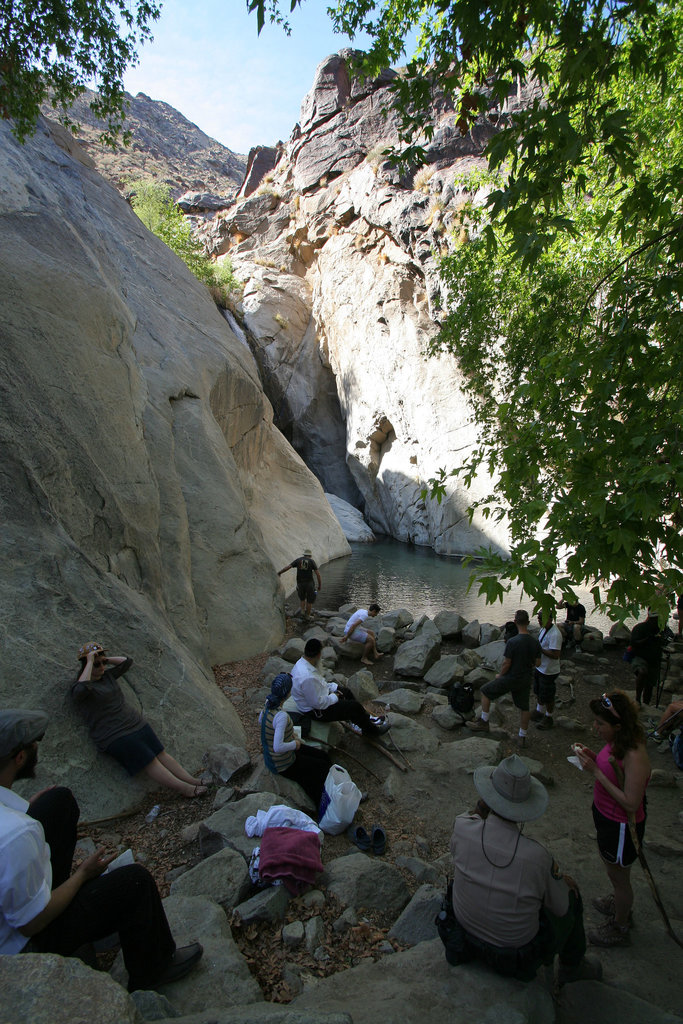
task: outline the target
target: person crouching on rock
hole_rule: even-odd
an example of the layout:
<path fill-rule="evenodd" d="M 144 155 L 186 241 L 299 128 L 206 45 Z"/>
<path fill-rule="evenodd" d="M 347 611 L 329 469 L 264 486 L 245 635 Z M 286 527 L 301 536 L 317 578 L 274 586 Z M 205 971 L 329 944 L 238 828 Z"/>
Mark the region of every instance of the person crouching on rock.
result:
<path fill-rule="evenodd" d="M 372 630 L 366 628 L 367 619 L 377 617 L 381 609 L 377 603 L 369 604 L 369 609 L 358 609 L 348 620 L 345 626 L 343 635 L 339 643 L 345 643 L 349 640 L 363 644 L 363 652 L 360 663 L 370 665 L 384 656 L 377 650 L 375 634 Z"/>
<path fill-rule="evenodd" d="M 265 765 L 272 774 L 280 774 L 300 785 L 318 809 L 331 763 L 326 753 L 311 746 L 305 745 L 294 735 L 292 719 L 281 707 L 292 690 L 292 676 L 288 673 L 281 673 L 274 678 L 263 710 L 260 714 L 261 741 Z"/>
<path fill-rule="evenodd" d="M 153 781 L 172 789 L 189 798 L 205 795 L 207 789 L 166 752 L 163 745 L 150 726 L 137 711 L 127 704 L 117 679 L 133 665 L 132 659 L 126 656 L 109 657 L 100 643 L 88 642 L 80 647 L 77 656 L 81 664 L 81 670 L 71 688 L 71 695 L 86 720 L 91 737 L 99 750 L 115 758 L 132 777 L 144 771 Z"/>
<path fill-rule="evenodd" d="M 311 638 L 306 643 L 303 656 L 297 661 L 292 670 L 293 687 L 292 694 L 299 713 L 308 715 L 318 720 L 326 722 L 337 721 L 350 721 L 358 731 L 373 736 L 381 735 L 388 731 L 391 725 L 384 719 L 370 715 L 349 689 L 340 686 L 334 682 L 328 682 L 322 675 L 319 669 L 322 653 L 322 642 L 316 638 Z"/>

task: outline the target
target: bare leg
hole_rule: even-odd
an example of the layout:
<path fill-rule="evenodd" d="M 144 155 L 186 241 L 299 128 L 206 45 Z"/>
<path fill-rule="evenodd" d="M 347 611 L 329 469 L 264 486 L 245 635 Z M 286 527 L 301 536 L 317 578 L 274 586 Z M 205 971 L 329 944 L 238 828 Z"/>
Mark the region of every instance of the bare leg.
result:
<path fill-rule="evenodd" d="M 668 705 L 661 717 L 656 729 L 657 733 L 664 736 L 677 723 L 683 726 L 683 719 L 680 714 L 683 710 L 683 701 L 676 701 Z M 674 719 L 670 723 L 668 719 Z"/>
<path fill-rule="evenodd" d="M 622 928 L 627 926 L 633 903 L 633 891 L 631 886 L 630 877 L 631 868 L 605 862 L 607 873 L 614 889 L 615 911 L 615 923 Z"/>
<path fill-rule="evenodd" d="M 196 795 L 202 795 L 202 790 L 206 792 L 205 787 L 197 786 L 180 780 L 174 775 L 156 758 L 146 766 L 144 770 L 146 774 L 156 782 L 178 792 L 187 797 L 192 797 Z"/>
<path fill-rule="evenodd" d="M 164 749 L 157 757 L 158 761 L 172 773 L 179 780 L 195 785 L 201 784 L 201 780 L 194 777 L 188 772 Z"/>
<path fill-rule="evenodd" d="M 482 693 L 480 696 L 482 711 L 486 714 L 488 714 L 490 710 L 491 702 L 487 696 Z"/>
<path fill-rule="evenodd" d="M 360 661 L 365 664 L 371 664 L 384 656 L 378 652 L 374 634 L 369 634 L 367 640 L 365 641 L 363 655 Z"/>
<path fill-rule="evenodd" d="M 526 733 L 527 729 L 528 730 L 530 718 L 530 710 L 520 712 L 520 729 Z M 482 699 L 482 709 L 483 707 L 483 697 Z"/>

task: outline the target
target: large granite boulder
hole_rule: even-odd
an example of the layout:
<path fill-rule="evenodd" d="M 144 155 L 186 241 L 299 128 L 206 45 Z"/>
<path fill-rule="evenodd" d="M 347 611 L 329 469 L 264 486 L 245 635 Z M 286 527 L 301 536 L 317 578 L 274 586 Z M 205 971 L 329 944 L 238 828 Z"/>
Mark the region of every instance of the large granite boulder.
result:
<path fill-rule="evenodd" d="M 333 494 L 327 493 L 326 496 L 335 515 L 338 520 L 346 538 L 349 542 L 371 543 L 375 541 L 375 535 L 365 521 L 361 512 L 347 501 Z"/>
<path fill-rule="evenodd" d="M 142 1019 L 133 1000 L 122 986 L 106 973 L 93 970 L 77 959 L 48 954 L 25 954 L 14 956 L 0 956 L 0 988 L 2 992 L 2 1008 L 0 1018 L 10 1024 L 25 1022 L 32 1024 L 142 1024 Z"/>
<path fill-rule="evenodd" d="M 12 682 L 12 704 L 44 707 L 53 719 L 41 751 L 45 778 L 72 786 L 86 815 L 102 817 L 137 804 L 146 787 L 142 781 L 131 782 L 116 763 L 97 754 L 80 720 L 63 697 L 77 666 L 75 651 L 84 640 L 99 639 L 113 652 L 133 655 L 130 698 L 142 707 L 171 753 L 193 767 L 206 749 L 225 740 L 244 744 L 244 732 L 231 706 L 215 685 L 210 665 L 249 655 L 278 642 L 284 629 L 283 592 L 274 573 L 299 545 L 315 547 L 319 562 L 348 551 L 348 545 L 318 483 L 276 428 L 252 356 L 231 332 L 206 289 L 158 238 L 150 234 L 119 194 L 93 170 L 72 140 L 60 147 L 44 122 L 22 147 L 11 134 L 9 122 L 0 122 L 0 297 L 5 373 L 0 418 L 4 484 L 2 502 L 5 559 L 0 584 L 3 630 L 3 671 Z"/>
<path fill-rule="evenodd" d="M 555 1024 L 555 1014 L 551 992 L 541 979 L 526 984 L 501 977 L 483 966 L 472 964 L 453 968 L 446 963 L 441 940 L 437 938 L 376 962 L 360 965 L 317 982 L 289 1004 L 292 1009 L 312 1009 L 323 1006 L 327 1012 L 344 1010 L 352 1016 L 354 1024 L 376 1024 L 378 1005 L 385 1020 L 404 1024 L 451 1024 L 468 1021 L 507 1024 Z"/>
<path fill-rule="evenodd" d="M 229 847 L 220 850 L 183 874 L 171 884 L 170 895 L 189 896 L 205 896 L 214 900 L 225 910 L 230 910 L 248 896 L 251 886 L 248 867 L 242 855 Z"/>
<path fill-rule="evenodd" d="M 203 856 L 208 857 L 226 847 L 236 850 L 248 860 L 254 847 L 258 845 L 258 838 L 251 838 L 246 835 L 244 826 L 248 817 L 255 816 L 259 810 L 267 811 L 270 807 L 284 802 L 281 797 L 269 792 L 257 792 L 225 805 L 200 824 L 199 833 L 200 848 Z"/>
<path fill-rule="evenodd" d="M 204 954 L 196 968 L 182 979 L 159 989 L 168 999 L 178 1013 L 194 1013 L 217 1005 L 225 1008 L 263 1001 L 263 995 L 232 935 L 225 912 L 217 903 L 207 897 L 171 895 L 162 902 L 174 939 L 179 947 L 199 940 L 204 948 Z M 120 952 L 112 969 L 112 975 L 123 984 L 127 977 Z"/>
<path fill-rule="evenodd" d="M 422 678 L 439 657 L 441 646 L 440 636 L 427 632 L 401 644 L 394 655 L 394 671 L 396 675 L 409 678 Z"/>
<path fill-rule="evenodd" d="M 357 910 L 375 910 L 388 914 L 399 914 L 410 898 L 409 890 L 399 870 L 391 864 L 379 859 L 372 859 L 361 853 L 336 858 L 327 864 L 320 883 L 345 906 L 350 906 Z"/>
<path fill-rule="evenodd" d="M 448 687 L 456 681 L 463 681 L 467 670 L 462 661 L 457 655 L 447 655 L 442 657 L 431 666 L 424 676 L 424 680 L 431 686 L 438 687 Z"/>
<path fill-rule="evenodd" d="M 449 609 L 445 609 L 438 612 L 434 617 L 434 622 L 444 639 L 455 639 L 460 637 L 463 627 L 467 624 L 467 620 L 455 610 Z"/>

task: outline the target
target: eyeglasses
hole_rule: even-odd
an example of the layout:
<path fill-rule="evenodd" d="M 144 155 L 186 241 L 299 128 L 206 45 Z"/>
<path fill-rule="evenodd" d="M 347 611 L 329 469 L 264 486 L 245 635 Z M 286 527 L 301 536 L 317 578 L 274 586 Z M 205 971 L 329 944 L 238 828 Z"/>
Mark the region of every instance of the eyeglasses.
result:
<path fill-rule="evenodd" d="M 607 695 L 603 693 L 600 699 L 600 702 L 602 706 L 611 712 L 616 718 L 620 719 L 620 715 L 612 701 Z"/>

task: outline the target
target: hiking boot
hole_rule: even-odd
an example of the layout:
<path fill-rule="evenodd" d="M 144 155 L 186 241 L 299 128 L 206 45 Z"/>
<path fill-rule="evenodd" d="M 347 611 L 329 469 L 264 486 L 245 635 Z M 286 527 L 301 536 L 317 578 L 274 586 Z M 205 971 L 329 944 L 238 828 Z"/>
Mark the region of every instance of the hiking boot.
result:
<path fill-rule="evenodd" d="M 536 727 L 540 730 L 548 730 L 552 729 L 554 724 L 552 716 L 544 715 L 542 721 L 538 722 Z"/>
<path fill-rule="evenodd" d="M 534 722 L 538 722 L 542 721 L 545 717 L 545 713 L 535 710 L 530 714 L 530 720 Z"/>
<path fill-rule="evenodd" d="M 179 980 L 192 970 L 202 957 L 203 947 L 198 941 L 189 945 L 176 949 L 167 968 L 155 984 L 154 989 Z"/>
<path fill-rule="evenodd" d="M 560 986 L 569 983 L 585 980 L 602 980 L 602 966 L 599 960 L 594 957 L 584 957 L 578 965 L 572 966 L 565 965 L 560 962 L 558 974 L 558 982 Z"/>
<path fill-rule="evenodd" d="M 613 920 L 615 916 L 614 894 L 610 894 L 607 896 L 594 898 L 591 902 L 594 909 L 605 916 Z M 627 928 L 633 928 L 633 915 L 630 911 Z"/>
<path fill-rule="evenodd" d="M 465 723 L 467 728 L 474 732 L 489 733 L 489 722 L 480 718 L 473 721 L 469 721 Z"/>
<path fill-rule="evenodd" d="M 628 925 L 624 927 L 618 926 L 612 917 L 606 923 L 588 934 L 588 940 L 592 945 L 604 947 L 625 946 L 630 945 L 630 938 Z"/>

